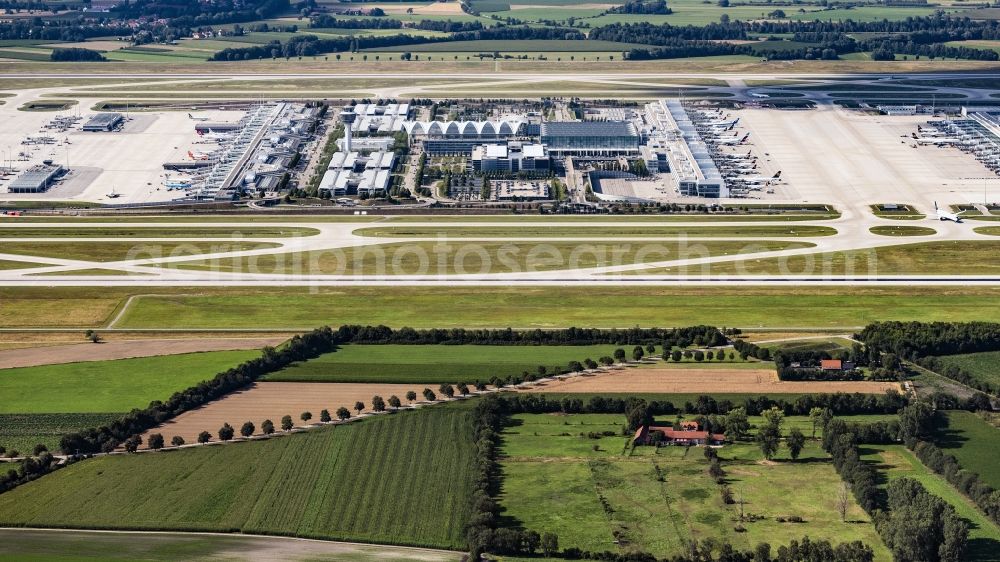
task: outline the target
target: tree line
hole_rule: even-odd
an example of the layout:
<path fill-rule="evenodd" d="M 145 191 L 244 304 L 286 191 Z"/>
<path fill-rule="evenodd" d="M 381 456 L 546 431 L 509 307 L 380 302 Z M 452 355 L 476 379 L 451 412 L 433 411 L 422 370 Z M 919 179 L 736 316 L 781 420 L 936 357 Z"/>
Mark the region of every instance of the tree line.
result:
<path fill-rule="evenodd" d="M 890 321 L 869 324 L 855 337 L 875 353 L 891 353 L 908 360 L 916 360 L 923 356 L 959 354 L 1000 350 L 1000 323 L 986 322 L 935 322 L 931 323 Z"/>
<path fill-rule="evenodd" d="M 96 62 L 106 61 L 107 60 L 102 53 L 94 50 L 83 48 L 54 48 L 49 56 L 51 60 L 57 62 L 71 62 L 75 61 Z"/>
<path fill-rule="evenodd" d="M 858 503 L 873 519 L 876 529 L 897 560 L 936 562 L 959 562 L 967 546 L 968 526 L 950 504 L 926 491 L 918 481 L 907 478 L 894 479 L 883 492 L 878 486 L 878 477 L 873 465 L 862 461 L 859 446 L 868 442 L 864 440 L 872 436 L 872 432 L 858 431 L 859 425 L 850 425 L 833 417 L 824 425 L 822 446 L 831 456 L 835 468 L 850 489 Z M 933 409 L 923 401 L 901 408 L 899 415 L 899 436 L 907 445 L 927 435 L 934 415 Z"/>
<path fill-rule="evenodd" d="M 668 15 L 674 12 L 669 8 L 665 0 L 629 0 L 623 4 L 609 8 L 604 12 L 607 14 L 645 14 Z"/>

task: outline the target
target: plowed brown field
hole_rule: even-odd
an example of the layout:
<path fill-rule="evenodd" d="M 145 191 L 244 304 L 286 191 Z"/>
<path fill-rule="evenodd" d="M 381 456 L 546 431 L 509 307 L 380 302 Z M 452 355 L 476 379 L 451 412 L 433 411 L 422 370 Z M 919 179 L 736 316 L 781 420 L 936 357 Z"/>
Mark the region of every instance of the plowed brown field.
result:
<path fill-rule="evenodd" d="M 151 430 L 147 433 L 161 433 L 168 445 L 173 435 L 180 435 L 188 443 L 195 443 L 200 431 L 210 431 L 213 441 L 218 441 L 217 432 L 224 423 L 229 423 L 236 431 L 237 437 L 243 422 L 250 421 L 254 423 L 257 434 L 261 434 L 261 422 L 269 418 L 279 431 L 282 416 L 291 415 L 296 427 L 304 425 L 300 418 L 301 413 L 307 411 L 313 413 L 311 423 L 318 423 L 321 410 L 325 408 L 335 417 L 336 410 L 342 406 L 351 410 L 352 416 L 357 415 L 353 408 L 357 401 L 363 402 L 369 412 L 372 397 L 379 394 L 386 402 L 391 395 L 397 395 L 405 406 L 407 391 L 416 391 L 419 401 L 423 401 L 422 390 L 426 387 L 438 394 L 438 385 L 391 384 L 296 383 L 292 382 L 261 382 L 253 385 L 248 389 L 230 394 L 223 398 L 181 415 Z"/>
<path fill-rule="evenodd" d="M 899 383 L 859 381 L 827 382 L 803 382 L 779 381 L 774 370 L 721 369 L 628 369 L 571 378 L 563 381 L 556 381 L 524 390 L 525 392 L 558 393 L 706 393 L 749 393 L 753 394 L 858 392 L 863 393 L 882 393 L 889 389 L 901 390 Z"/>

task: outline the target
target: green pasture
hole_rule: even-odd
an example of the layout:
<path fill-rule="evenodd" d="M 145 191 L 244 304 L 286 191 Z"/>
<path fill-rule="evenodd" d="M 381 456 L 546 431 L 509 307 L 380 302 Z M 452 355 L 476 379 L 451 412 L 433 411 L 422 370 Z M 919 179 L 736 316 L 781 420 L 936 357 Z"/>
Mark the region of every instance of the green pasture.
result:
<path fill-rule="evenodd" d="M 100 328 L 122 311 L 117 328 L 144 329 L 311 329 L 321 325 L 357 324 L 423 328 L 554 328 L 575 326 L 604 327 L 717 325 L 741 327 L 855 329 L 874 321 L 993 321 L 1000 316 L 1000 289 L 989 287 L 799 287 L 792 291 L 782 287 L 559 287 L 401 287 L 396 290 L 362 286 L 316 287 L 306 290 L 295 287 L 204 288 L 206 287 L 0 287 L 0 325 L 10 328 Z"/>
<path fill-rule="evenodd" d="M 214 377 L 218 373 L 259 355 L 259 350 L 206 352 L 137 358 L 0 369 L 0 413 L 90 413 L 121 412 L 145 407 L 153 400 L 165 400 L 174 393 Z"/>
<path fill-rule="evenodd" d="M 691 540 L 718 539 L 746 549 L 765 541 L 774 548 L 805 535 L 834 542 L 861 540 L 873 546 L 880 561 L 890 559 L 863 510 L 852 504 L 848 523 L 842 523 L 833 506 L 840 480 L 827 456 L 814 442 L 809 442 L 799 461 L 791 461 L 783 449 L 772 463 L 762 463 L 758 448 L 751 444 L 730 444 L 718 450 L 729 486 L 744 497 L 747 511 L 760 518 L 744 524 L 745 532 L 736 532 L 737 506 L 723 504 L 718 486 L 707 473 L 708 464 L 701 447 L 628 447 L 628 438 L 620 434 L 624 415 L 579 415 L 517 414 L 504 432 L 501 462 L 505 476 L 501 503 L 511 523 L 542 532 L 557 532 L 562 547 L 574 547 L 594 551 L 647 551 L 662 557 L 683 553 Z M 804 523 L 779 523 L 777 517 L 802 516 Z M 589 438 L 588 432 L 616 432 L 616 436 Z"/>
<path fill-rule="evenodd" d="M 996 489 L 1000 487 L 1000 468 L 996 461 L 996 453 L 1000 446 L 1000 430 L 975 413 L 964 411 L 950 411 L 942 413 L 947 423 L 934 437 L 934 443 L 948 454 L 955 456 L 962 468 L 978 474 L 981 480 Z"/>

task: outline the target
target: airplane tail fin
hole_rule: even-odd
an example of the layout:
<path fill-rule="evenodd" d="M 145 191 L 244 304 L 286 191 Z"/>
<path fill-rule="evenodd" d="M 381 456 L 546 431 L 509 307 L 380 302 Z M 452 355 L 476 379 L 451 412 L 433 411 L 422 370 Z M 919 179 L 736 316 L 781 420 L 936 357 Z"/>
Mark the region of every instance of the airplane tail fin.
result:
<path fill-rule="evenodd" d="M 773 177 L 772 179 L 779 179 L 781 175 L 782 172 L 779 170 Z"/>
<path fill-rule="evenodd" d="M 935 210 L 939 210 L 939 209 L 938 205 L 936 201 L 934 201 L 934 206 Z"/>

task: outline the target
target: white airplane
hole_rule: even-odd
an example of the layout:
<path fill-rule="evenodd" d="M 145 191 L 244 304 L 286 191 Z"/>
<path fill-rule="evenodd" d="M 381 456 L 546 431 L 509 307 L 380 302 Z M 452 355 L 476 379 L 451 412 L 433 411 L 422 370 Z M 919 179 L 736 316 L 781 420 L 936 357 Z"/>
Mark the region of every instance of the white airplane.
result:
<path fill-rule="evenodd" d="M 740 139 L 738 135 L 734 135 L 734 136 L 716 140 L 716 144 L 728 145 L 743 144 L 750 137 L 750 133 L 748 133 Z"/>
<path fill-rule="evenodd" d="M 198 151 L 188 151 L 188 156 L 193 160 L 208 160 L 209 154 L 204 152 Z"/>
<path fill-rule="evenodd" d="M 723 127 L 730 128 L 735 125 L 739 123 L 740 118 L 737 118 L 733 120 L 721 120 L 711 121 L 700 123 L 707 127 Z"/>
<path fill-rule="evenodd" d="M 112 191 L 107 194 L 106 197 L 114 199 L 120 197 L 121 194 L 116 192 L 115 188 L 113 188 Z"/>
<path fill-rule="evenodd" d="M 779 180 L 782 172 L 779 170 L 777 173 L 770 177 L 758 175 L 750 176 L 738 176 L 734 179 L 753 185 L 765 184 L 770 185 L 771 182 Z"/>
<path fill-rule="evenodd" d="M 771 97 L 767 94 L 751 92 L 749 96 L 756 98 L 768 98 Z"/>
<path fill-rule="evenodd" d="M 188 189 L 192 187 L 191 181 L 182 179 L 172 179 L 168 176 L 165 181 L 164 185 L 168 190 L 181 189 Z"/>
<path fill-rule="evenodd" d="M 233 133 L 211 132 L 211 131 L 200 136 L 204 138 L 210 140 L 228 140 L 233 137 Z"/>
<path fill-rule="evenodd" d="M 922 137 L 916 139 L 917 144 L 924 145 L 937 145 L 954 144 L 959 142 L 959 139 L 951 137 L 940 137 L 928 138 Z"/>
<path fill-rule="evenodd" d="M 208 117 L 196 117 L 194 116 L 190 113 L 188 113 L 188 116 L 191 120 L 205 122 L 203 121 L 208 121 Z"/>
<path fill-rule="evenodd" d="M 934 205 L 939 220 L 944 221 L 948 220 L 956 223 L 960 223 L 962 222 L 961 218 L 959 214 L 950 212 L 938 207 L 937 203 L 935 200 Z"/>

